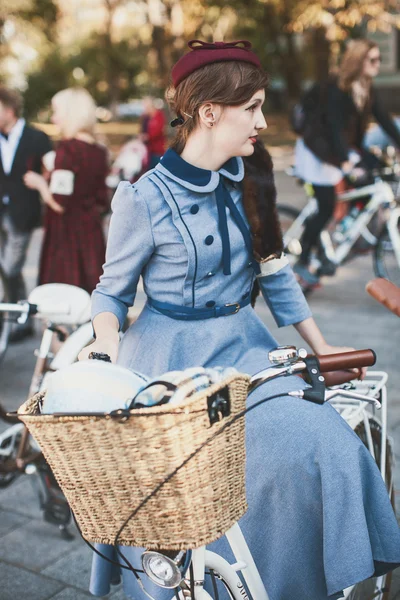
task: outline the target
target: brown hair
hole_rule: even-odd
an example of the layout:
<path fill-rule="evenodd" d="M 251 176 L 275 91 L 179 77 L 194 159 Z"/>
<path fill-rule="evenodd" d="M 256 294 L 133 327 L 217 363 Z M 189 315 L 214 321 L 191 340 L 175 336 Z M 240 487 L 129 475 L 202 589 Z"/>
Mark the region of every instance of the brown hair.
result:
<path fill-rule="evenodd" d="M 365 39 L 361 39 L 357 40 L 352 40 L 348 45 L 342 59 L 338 75 L 338 85 L 340 89 L 347 92 L 351 89 L 352 83 L 362 77 L 363 64 L 370 50 L 374 48 L 378 48 L 378 45 L 373 41 Z"/>
<path fill-rule="evenodd" d="M 172 85 L 166 90 L 166 99 L 172 111 L 185 120 L 184 124 L 178 127 L 176 135 L 171 146 L 177 153 L 181 153 L 189 136 L 199 123 L 199 109 L 206 101 L 226 106 L 238 106 L 248 102 L 257 91 L 266 87 L 268 83 L 268 76 L 264 71 L 249 63 L 241 61 L 228 61 L 208 64 L 196 70 L 183 80 L 176 88 Z"/>
<path fill-rule="evenodd" d="M 0 86 L 0 103 L 6 107 L 12 109 L 16 117 L 18 118 L 22 115 L 23 102 L 22 97 L 18 91 L 8 88 L 4 86 Z"/>

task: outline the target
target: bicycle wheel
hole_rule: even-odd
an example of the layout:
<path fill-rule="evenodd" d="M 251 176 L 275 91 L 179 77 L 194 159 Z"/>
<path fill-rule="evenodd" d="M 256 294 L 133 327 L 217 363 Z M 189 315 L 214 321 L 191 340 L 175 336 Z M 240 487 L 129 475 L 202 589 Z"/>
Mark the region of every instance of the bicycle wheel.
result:
<path fill-rule="evenodd" d="M 299 210 L 291 206 L 278 204 L 277 206 L 277 210 L 282 232 L 284 244 L 284 251 L 292 264 L 297 260 L 300 255 L 302 250 L 301 239 L 304 229 L 304 222 L 301 222 L 298 218 L 300 214 Z"/>
<path fill-rule="evenodd" d="M 357 584 L 346 598 L 346 600 L 389 600 L 389 596 L 391 586 L 392 572 L 379 578 L 371 578 Z M 386 441 L 386 454 L 385 477 L 386 484 L 394 511 L 395 509 L 393 478 L 393 468 L 394 462 L 392 448 L 388 441 Z M 368 420 L 372 439 L 375 459 L 378 465 L 380 460 L 381 452 L 381 435 L 382 429 L 380 423 L 371 415 Z M 368 447 L 367 434 L 364 422 L 361 422 L 354 430 L 366 446 Z"/>
<path fill-rule="evenodd" d="M 11 329 L 11 325 L 9 313 L 0 311 L 0 364 L 7 350 L 9 336 Z M 3 271 L 0 266 L 0 302 L 9 302 L 9 292 L 6 278 Z"/>
<path fill-rule="evenodd" d="M 374 269 L 376 276 L 385 278 L 391 281 L 398 286 L 400 285 L 400 265 L 397 260 L 394 252 L 393 241 L 390 236 L 387 226 L 385 226 L 378 239 L 374 254 Z M 397 224 L 398 240 L 400 245 L 400 218 Z"/>

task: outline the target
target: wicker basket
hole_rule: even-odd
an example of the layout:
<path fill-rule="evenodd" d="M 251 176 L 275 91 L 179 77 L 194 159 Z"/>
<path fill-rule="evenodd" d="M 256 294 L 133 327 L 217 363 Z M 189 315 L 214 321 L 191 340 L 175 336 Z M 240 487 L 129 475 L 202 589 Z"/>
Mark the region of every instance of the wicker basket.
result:
<path fill-rule="evenodd" d="M 125 419 L 116 419 L 109 416 L 72 415 L 40 415 L 39 406 L 43 395 L 36 395 L 20 407 L 19 416 L 40 445 L 47 460 L 74 513 L 84 538 L 91 542 L 111 544 L 123 523 L 146 496 L 194 451 L 236 414 L 244 409 L 249 379 L 241 374 L 232 376 L 202 392 L 198 392 L 179 405 L 167 405 L 130 411 Z M 119 544 L 171 550 L 194 548 L 207 544 L 221 537 L 246 511 L 244 418 L 240 418 L 209 443 L 158 491 L 126 526 L 119 539 Z M 212 409 L 221 398 L 228 400 L 231 414 L 211 424 Z"/>

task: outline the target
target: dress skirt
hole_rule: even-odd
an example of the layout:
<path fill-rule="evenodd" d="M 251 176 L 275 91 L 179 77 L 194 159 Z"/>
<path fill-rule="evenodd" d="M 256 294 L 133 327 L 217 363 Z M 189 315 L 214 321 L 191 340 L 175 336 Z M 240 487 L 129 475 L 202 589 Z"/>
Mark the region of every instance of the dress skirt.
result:
<path fill-rule="evenodd" d="M 298 398 L 284 396 L 268 401 L 246 415 L 247 487 L 248 510 L 240 524 L 271 600 L 332 600 L 342 596 L 342 590 L 375 574 L 382 574 L 400 565 L 400 533 L 385 487 L 373 458 L 357 436 L 330 404 L 321 406 Z M 138 319 L 125 334 L 120 346 L 119 363 L 153 377 L 166 371 L 196 366 L 234 366 L 240 371 L 253 374 L 269 365 L 268 351 L 278 344 L 250 306 L 245 308 L 236 315 L 197 322 L 184 322 L 171 319 L 146 306 Z M 90 590 L 94 595 L 101 596 L 109 593 L 110 583 L 119 581 L 118 568 L 112 566 L 99 556 L 94 555 Z M 299 378 L 293 376 L 274 380 L 258 389 L 249 397 L 248 406 L 264 397 L 303 388 L 305 383 Z M 124 591 L 128 598 L 146 600 L 132 573 L 123 571 Z M 154 585 L 143 575 L 146 590 L 157 600 L 170 600 L 174 594 Z M 123 552 L 135 567 L 140 568 L 141 549 L 122 547 Z M 230 559 L 231 555 L 226 539 L 222 538 L 208 547 Z M 98 545 L 99 550 L 111 558 L 115 555 L 113 547 Z M 221 589 L 220 600 L 228 600 L 228 594 Z"/>

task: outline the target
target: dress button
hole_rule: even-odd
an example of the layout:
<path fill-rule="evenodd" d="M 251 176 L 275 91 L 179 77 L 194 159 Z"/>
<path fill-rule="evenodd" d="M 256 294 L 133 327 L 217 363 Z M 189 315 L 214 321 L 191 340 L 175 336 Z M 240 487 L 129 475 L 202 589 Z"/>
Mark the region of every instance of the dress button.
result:
<path fill-rule="evenodd" d="M 205 244 L 207 245 L 211 245 L 213 243 L 214 239 L 215 238 L 211 235 L 210 235 L 205 238 Z"/>
<path fill-rule="evenodd" d="M 211 308 L 215 306 L 216 302 L 215 304 L 215 301 L 207 301 L 206 303 L 206 307 L 207 307 Z"/>
<path fill-rule="evenodd" d="M 199 211 L 199 206 L 196 204 L 195 204 L 191 206 L 190 211 L 193 214 L 197 214 Z"/>
<path fill-rule="evenodd" d="M 209 272 L 208 272 L 206 276 L 209 277 L 211 277 L 215 275 L 215 273 L 211 271 Z"/>
<path fill-rule="evenodd" d="M 249 262 L 247 266 L 249 268 L 253 266 L 253 263 L 251 262 Z"/>

